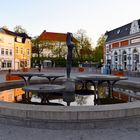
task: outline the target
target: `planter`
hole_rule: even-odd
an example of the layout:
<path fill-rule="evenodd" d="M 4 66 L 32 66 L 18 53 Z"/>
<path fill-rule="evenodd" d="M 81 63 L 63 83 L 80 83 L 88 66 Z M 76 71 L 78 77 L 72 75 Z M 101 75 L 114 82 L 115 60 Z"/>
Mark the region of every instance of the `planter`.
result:
<path fill-rule="evenodd" d="M 112 73 L 113 75 L 118 76 L 124 76 L 124 72 L 122 71 L 116 71 Z"/>
<path fill-rule="evenodd" d="M 84 68 L 82 67 L 80 67 L 79 70 L 79 72 L 84 72 Z"/>
<path fill-rule="evenodd" d="M 6 75 L 6 79 L 7 81 L 16 80 L 21 80 L 22 78 L 18 76 L 10 75 L 12 74 L 8 74 Z"/>
<path fill-rule="evenodd" d="M 23 72 L 28 72 L 28 68 L 23 68 Z"/>

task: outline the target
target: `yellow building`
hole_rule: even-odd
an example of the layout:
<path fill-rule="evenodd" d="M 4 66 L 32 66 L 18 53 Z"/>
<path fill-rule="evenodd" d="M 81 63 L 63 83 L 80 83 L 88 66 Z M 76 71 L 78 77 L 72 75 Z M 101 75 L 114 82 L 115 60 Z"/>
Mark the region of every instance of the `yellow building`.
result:
<path fill-rule="evenodd" d="M 15 70 L 17 70 L 25 68 L 30 68 L 31 66 L 31 48 L 32 50 L 31 38 L 26 35 L 28 34 L 22 33 L 20 35 L 19 33 L 15 40 L 15 50 L 14 48 L 15 52 L 14 50 L 15 57 L 14 55 L 15 61 Z"/>

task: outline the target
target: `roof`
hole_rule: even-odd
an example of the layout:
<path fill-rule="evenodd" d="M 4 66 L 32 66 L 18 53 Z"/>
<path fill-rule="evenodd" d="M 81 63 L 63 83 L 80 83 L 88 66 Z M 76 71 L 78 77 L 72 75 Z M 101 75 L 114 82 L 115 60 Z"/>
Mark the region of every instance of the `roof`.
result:
<path fill-rule="evenodd" d="M 13 32 L 9 30 L 2 28 L 1 27 L 1 31 L 2 31 L 7 34 L 10 35 L 15 36 L 17 35 Z"/>
<path fill-rule="evenodd" d="M 1 28 L 5 33 L 16 37 L 17 36 L 19 36 L 23 38 L 27 38 L 31 39 L 31 37 L 30 37 L 25 33 L 19 33 L 13 32 L 9 30 L 2 28 Z"/>
<path fill-rule="evenodd" d="M 118 39 L 125 37 L 130 35 L 130 31 L 132 23 L 133 22 L 129 23 L 120 27 L 117 28 L 110 31 L 108 31 L 104 34 L 108 36 L 107 37 L 106 42 L 107 42 Z M 139 28 L 140 26 L 140 20 L 139 18 L 138 22 Z"/>
<path fill-rule="evenodd" d="M 67 34 L 65 33 L 59 33 L 51 32 L 47 32 L 44 30 L 39 37 L 39 40 L 44 41 L 46 40 L 51 41 L 55 41 L 66 42 L 66 38 Z M 79 41 L 78 40 L 74 38 L 74 41 L 75 43 Z"/>

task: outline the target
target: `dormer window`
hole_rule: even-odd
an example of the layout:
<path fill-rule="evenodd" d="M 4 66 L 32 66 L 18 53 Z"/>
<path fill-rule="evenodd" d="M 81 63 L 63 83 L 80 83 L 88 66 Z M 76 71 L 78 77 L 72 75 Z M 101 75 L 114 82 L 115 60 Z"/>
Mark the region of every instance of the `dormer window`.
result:
<path fill-rule="evenodd" d="M 120 29 L 118 29 L 117 32 L 118 35 L 120 33 Z"/>
<path fill-rule="evenodd" d="M 136 20 L 131 23 L 130 34 L 132 34 L 136 33 L 140 31 L 138 21 Z"/>
<path fill-rule="evenodd" d="M 17 42 L 22 42 L 22 38 L 18 37 L 17 36 L 17 40 L 16 38 Z"/>

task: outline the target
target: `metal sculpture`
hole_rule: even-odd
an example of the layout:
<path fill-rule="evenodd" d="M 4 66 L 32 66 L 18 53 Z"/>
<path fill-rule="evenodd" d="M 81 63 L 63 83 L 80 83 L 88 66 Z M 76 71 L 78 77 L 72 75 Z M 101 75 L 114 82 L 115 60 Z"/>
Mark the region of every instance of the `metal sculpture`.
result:
<path fill-rule="evenodd" d="M 73 49 L 75 46 L 73 42 L 73 34 L 69 32 L 68 31 L 66 38 L 66 43 L 68 48 L 67 61 L 66 72 L 67 70 L 67 78 L 70 78 L 71 69 L 72 61 L 72 53 Z"/>

